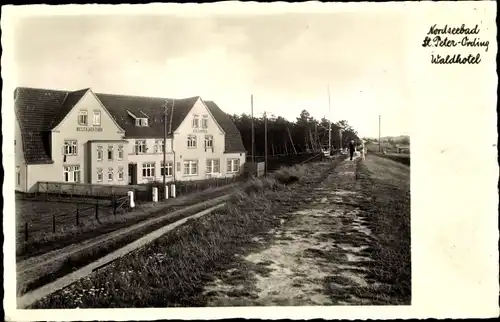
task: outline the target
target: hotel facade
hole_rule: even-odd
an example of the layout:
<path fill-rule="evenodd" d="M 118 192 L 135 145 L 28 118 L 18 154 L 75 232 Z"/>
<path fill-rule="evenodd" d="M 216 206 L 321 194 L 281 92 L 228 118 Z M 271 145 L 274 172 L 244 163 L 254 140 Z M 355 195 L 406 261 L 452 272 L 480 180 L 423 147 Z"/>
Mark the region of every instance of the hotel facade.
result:
<path fill-rule="evenodd" d="M 246 151 L 243 145 L 240 133 L 230 118 L 213 101 L 205 101 L 198 97 L 182 99 L 173 99 L 94 93 L 90 88 L 71 92 L 67 91 L 20 87 L 15 90 L 15 133 L 16 191 L 33 192 L 37 190 L 37 182 L 56 182 L 119 185 L 133 185 L 163 180 L 164 171 L 168 181 L 201 180 L 220 177 L 231 177 L 241 174 L 246 158 Z M 165 124 L 167 128 L 167 139 L 164 140 Z M 164 149 L 167 157 L 164 164 Z M 165 105 L 167 118 L 165 122 Z"/>

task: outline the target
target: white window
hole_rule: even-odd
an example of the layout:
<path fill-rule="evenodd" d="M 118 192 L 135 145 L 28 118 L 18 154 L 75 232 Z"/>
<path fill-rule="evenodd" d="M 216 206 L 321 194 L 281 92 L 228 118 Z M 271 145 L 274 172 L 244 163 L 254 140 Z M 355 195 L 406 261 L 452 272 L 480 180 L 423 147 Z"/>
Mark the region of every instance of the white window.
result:
<path fill-rule="evenodd" d="M 124 169 L 123 167 L 119 167 L 118 170 L 118 179 L 119 181 L 123 181 L 124 175 Z"/>
<path fill-rule="evenodd" d="M 123 145 L 119 145 L 118 148 L 118 160 L 123 160 Z"/>
<path fill-rule="evenodd" d="M 88 124 L 88 111 L 86 110 L 80 110 L 78 116 L 78 124 L 83 126 L 87 126 Z"/>
<path fill-rule="evenodd" d="M 148 126 L 148 119 L 146 118 L 137 118 L 136 121 L 136 126 L 140 127 L 144 127 Z"/>
<path fill-rule="evenodd" d="M 187 147 L 190 148 L 196 148 L 197 144 L 197 137 L 194 135 L 188 135 L 187 142 Z"/>
<path fill-rule="evenodd" d="M 108 161 L 112 161 L 113 159 L 113 147 L 114 146 L 110 145 L 108 147 Z"/>
<path fill-rule="evenodd" d="M 98 147 L 97 145 L 97 161 L 102 161 L 103 159 L 103 147 L 99 145 Z"/>
<path fill-rule="evenodd" d="M 75 140 L 65 140 L 64 143 L 64 155 L 77 155 L 77 141 Z"/>
<path fill-rule="evenodd" d="M 98 182 L 102 182 L 103 180 L 103 169 L 101 168 L 97 168 L 97 180 Z"/>
<path fill-rule="evenodd" d="M 142 177 L 148 178 L 156 176 L 155 175 L 155 163 L 153 162 L 149 162 L 147 163 L 143 163 L 142 170 Z"/>
<path fill-rule="evenodd" d="M 21 178 L 20 177 L 20 166 L 16 166 L 16 184 L 19 185 L 20 185 Z"/>
<path fill-rule="evenodd" d="M 164 141 L 162 140 L 156 140 L 155 143 L 155 151 L 158 153 L 163 153 L 164 149 Z"/>
<path fill-rule="evenodd" d="M 199 128 L 199 116 L 197 115 L 193 115 L 192 126 L 194 128 Z"/>
<path fill-rule="evenodd" d="M 207 127 L 208 129 L 208 116 L 206 115 L 204 115 L 202 121 L 202 128 L 206 129 Z"/>
<path fill-rule="evenodd" d="M 138 153 L 146 153 L 147 148 L 146 145 L 146 140 L 136 140 L 135 143 L 135 152 Z"/>
<path fill-rule="evenodd" d="M 205 148 L 212 148 L 213 146 L 213 136 L 209 135 L 208 135 L 206 136 L 205 137 Z"/>
<path fill-rule="evenodd" d="M 238 159 L 228 159 L 227 162 L 227 171 L 228 173 L 232 173 L 239 172 L 240 170 L 240 160 Z"/>
<path fill-rule="evenodd" d="M 209 174 L 220 173 L 220 160 L 218 159 L 214 159 L 210 160 L 207 160 L 206 163 L 206 173 Z"/>
<path fill-rule="evenodd" d="M 73 165 L 69 166 L 64 166 L 63 171 L 64 181 L 67 182 L 80 182 L 80 166 L 78 165 Z"/>
<path fill-rule="evenodd" d="M 163 176 L 164 175 L 164 171 L 166 172 L 165 175 L 167 176 L 172 176 L 173 172 L 173 162 L 168 160 L 165 167 L 163 161 L 161 163 L 162 167 L 161 168 L 161 176 Z"/>
<path fill-rule="evenodd" d="M 100 126 L 101 124 L 101 111 L 97 110 L 94 110 L 93 113 L 93 125 L 96 126 Z"/>
<path fill-rule="evenodd" d="M 113 168 L 108 168 L 108 181 L 113 181 Z"/>
<path fill-rule="evenodd" d="M 195 160 L 185 160 L 184 163 L 184 175 L 189 176 L 197 175 L 198 173 L 198 162 Z"/>

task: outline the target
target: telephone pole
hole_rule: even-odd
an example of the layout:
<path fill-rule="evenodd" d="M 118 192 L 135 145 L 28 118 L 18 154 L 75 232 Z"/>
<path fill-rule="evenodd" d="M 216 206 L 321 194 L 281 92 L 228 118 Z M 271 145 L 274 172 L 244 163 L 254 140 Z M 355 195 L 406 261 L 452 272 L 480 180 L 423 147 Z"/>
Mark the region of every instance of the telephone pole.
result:
<path fill-rule="evenodd" d="M 379 150 L 379 154 L 381 151 L 381 140 L 380 142 L 381 138 L 381 117 L 379 114 L 379 135 L 378 142 Z"/>
<path fill-rule="evenodd" d="M 251 149 L 252 153 L 252 163 L 255 164 L 255 136 L 254 123 L 253 104 L 253 93 L 251 96 L 251 141 L 252 145 Z"/>
<path fill-rule="evenodd" d="M 329 114 L 328 121 L 329 119 L 328 137 L 328 147 L 329 155 L 332 155 L 331 146 L 331 117 L 330 94 L 330 89 L 328 84 L 328 100 Z"/>
<path fill-rule="evenodd" d="M 264 112 L 264 117 L 265 135 L 265 176 L 267 176 L 268 170 L 268 160 L 267 137 L 267 112 Z"/>
<path fill-rule="evenodd" d="M 163 189 L 166 189 L 166 151 L 167 131 L 167 124 L 168 104 L 168 100 L 165 100 L 164 107 L 164 128 L 163 147 L 163 163 L 162 167 L 163 171 Z M 164 195 L 166 195 L 165 192 Z"/>

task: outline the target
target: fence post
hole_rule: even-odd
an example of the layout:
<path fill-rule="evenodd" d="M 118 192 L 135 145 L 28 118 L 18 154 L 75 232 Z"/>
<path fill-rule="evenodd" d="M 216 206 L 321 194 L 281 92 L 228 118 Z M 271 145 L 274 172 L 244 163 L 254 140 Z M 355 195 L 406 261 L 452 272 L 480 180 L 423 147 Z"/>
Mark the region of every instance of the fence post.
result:
<path fill-rule="evenodd" d="M 24 228 L 25 242 L 29 241 L 28 240 L 28 224 L 29 223 L 25 222 L 25 230 Z"/>
<path fill-rule="evenodd" d="M 157 187 L 153 187 L 152 190 L 152 201 L 154 202 L 158 202 L 158 189 Z"/>
<path fill-rule="evenodd" d="M 78 228 L 79 224 L 79 205 L 77 202 L 76 217 L 76 225 Z"/>
<path fill-rule="evenodd" d="M 134 191 L 128 191 L 129 203 L 130 208 L 134 208 L 135 207 L 134 198 Z"/>
<path fill-rule="evenodd" d="M 176 189 L 175 184 L 172 184 L 171 187 L 171 193 L 173 198 L 177 197 L 176 196 Z"/>
<path fill-rule="evenodd" d="M 56 214 L 53 214 L 52 219 L 52 232 L 55 233 L 56 228 L 55 215 Z"/>
<path fill-rule="evenodd" d="M 165 185 L 164 187 L 165 191 L 164 189 L 165 195 L 164 193 L 165 200 L 169 199 L 169 189 L 168 185 Z"/>
<path fill-rule="evenodd" d="M 98 199 L 96 200 L 95 211 L 95 217 L 98 222 L 99 222 L 98 211 Z"/>

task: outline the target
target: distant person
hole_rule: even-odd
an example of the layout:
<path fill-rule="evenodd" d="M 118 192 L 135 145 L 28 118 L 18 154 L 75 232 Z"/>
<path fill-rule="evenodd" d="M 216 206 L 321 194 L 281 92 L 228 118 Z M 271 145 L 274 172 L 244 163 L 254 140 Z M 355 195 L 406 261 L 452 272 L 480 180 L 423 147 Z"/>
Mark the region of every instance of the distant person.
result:
<path fill-rule="evenodd" d="M 355 151 L 355 147 L 354 140 L 351 140 L 349 144 L 350 160 L 353 160 L 353 156 Z"/>

